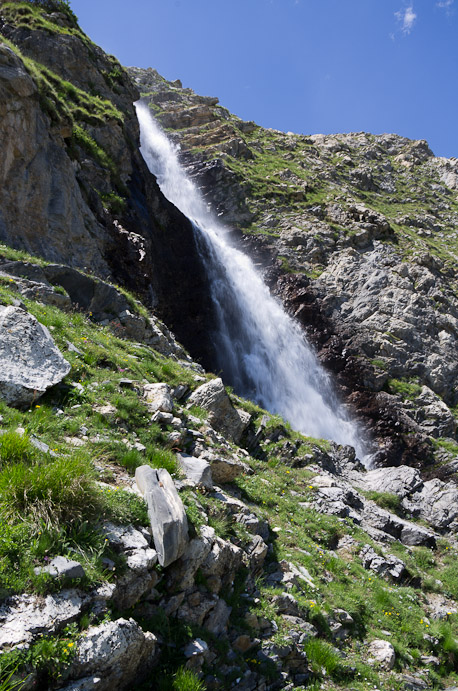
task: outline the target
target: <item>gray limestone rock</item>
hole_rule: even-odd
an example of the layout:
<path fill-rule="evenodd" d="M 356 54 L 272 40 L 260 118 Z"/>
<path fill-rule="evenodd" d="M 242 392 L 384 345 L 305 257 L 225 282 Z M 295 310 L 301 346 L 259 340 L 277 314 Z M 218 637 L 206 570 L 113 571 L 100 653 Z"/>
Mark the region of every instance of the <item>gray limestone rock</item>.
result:
<path fill-rule="evenodd" d="M 406 573 L 406 568 L 404 562 L 393 555 L 379 556 L 370 545 L 365 545 L 359 554 L 364 568 L 369 569 L 382 576 L 389 575 L 394 582 L 399 582 Z"/>
<path fill-rule="evenodd" d="M 144 391 L 144 395 L 147 405 L 149 411 L 153 413 L 160 411 L 166 413 L 173 413 L 173 404 L 172 391 L 168 384 L 164 383 L 145 384 Z"/>
<path fill-rule="evenodd" d="M 212 476 L 216 484 L 226 484 L 232 482 L 237 477 L 247 470 L 247 465 L 235 458 L 225 458 L 222 456 L 207 451 L 200 455 L 210 463 Z"/>
<path fill-rule="evenodd" d="M 442 530 L 451 525 L 458 517 L 458 490 L 455 484 L 451 482 L 445 483 L 438 479 L 434 479 L 425 482 L 420 490 L 403 500 L 403 505 L 406 510 L 411 512 L 414 516 L 419 517 L 425 520 L 432 526 L 437 529 Z"/>
<path fill-rule="evenodd" d="M 212 474 L 210 464 L 205 460 L 184 454 L 177 454 L 177 458 L 180 466 L 184 473 L 187 479 L 192 481 L 196 485 L 200 485 L 212 491 L 213 487 Z"/>
<path fill-rule="evenodd" d="M 144 497 L 147 504 L 153 537 L 160 565 L 165 567 L 178 559 L 184 553 L 188 540 L 188 527 L 186 515 L 183 504 L 175 488 L 172 478 L 165 469 L 154 469 L 149 466 L 140 466 L 136 471 L 135 475 L 138 488 Z"/>
<path fill-rule="evenodd" d="M 398 467 L 381 468 L 373 470 L 369 470 L 366 474 L 361 474 L 360 486 L 364 489 L 373 491 L 391 493 L 403 498 L 414 491 L 421 486 L 422 480 L 419 471 L 413 468 L 406 466 L 400 466 Z"/>
<path fill-rule="evenodd" d="M 389 670 L 393 668 L 396 658 L 395 651 L 393 645 L 387 641 L 379 639 L 376 639 L 371 642 L 368 649 L 369 661 L 372 660 L 384 669 Z"/>
<path fill-rule="evenodd" d="M 200 529 L 200 535 L 190 540 L 181 558 L 174 563 L 169 570 L 169 584 L 173 586 L 173 590 L 187 590 L 193 586 L 195 574 L 200 566 L 205 561 L 211 550 L 215 539 L 215 532 L 213 528 L 203 524 Z"/>
<path fill-rule="evenodd" d="M 29 643 L 37 636 L 44 633 L 52 633 L 75 620 L 79 617 L 89 598 L 74 590 L 67 590 L 55 595 L 49 595 L 44 598 L 30 595 L 14 596 L 0 606 L 0 650 L 21 644 Z"/>
<path fill-rule="evenodd" d="M 191 405 L 196 405 L 201 407 L 209 412 L 208 421 L 212 426 L 216 430 L 236 443 L 238 443 L 251 418 L 243 411 L 239 411 L 234 408 L 230 399 L 220 378 L 216 378 L 198 387 L 191 395 L 188 402 Z"/>
<path fill-rule="evenodd" d="M 49 574 L 53 578 L 85 578 L 85 572 L 80 563 L 62 556 L 57 556 L 47 565 L 43 567 L 37 567 L 33 570 L 36 574 L 45 573 Z"/>
<path fill-rule="evenodd" d="M 0 305 L 0 397 L 4 399 L 7 404 L 15 406 L 27 406 L 40 397 L 50 387 L 61 381 L 70 372 L 70 364 L 65 360 L 56 346 L 47 328 L 41 324 L 31 315 L 20 308 L 11 306 L 4 307 Z"/>
<path fill-rule="evenodd" d="M 228 606 L 224 600 L 219 598 L 215 606 L 207 616 L 204 622 L 204 627 L 212 633 L 216 635 L 220 635 L 226 632 L 229 618 L 233 607 Z"/>
<path fill-rule="evenodd" d="M 133 619 L 128 620 L 121 618 L 114 621 L 110 621 L 88 629 L 78 643 L 77 654 L 65 674 L 67 679 L 71 678 L 78 680 L 64 687 L 63 691 L 73 691 L 92 688 L 102 691 L 110 691 L 116 688 L 125 688 L 137 679 L 139 672 L 144 673 L 153 665 L 156 651 L 157 639 L 152 633 L 143 631 Z"/>

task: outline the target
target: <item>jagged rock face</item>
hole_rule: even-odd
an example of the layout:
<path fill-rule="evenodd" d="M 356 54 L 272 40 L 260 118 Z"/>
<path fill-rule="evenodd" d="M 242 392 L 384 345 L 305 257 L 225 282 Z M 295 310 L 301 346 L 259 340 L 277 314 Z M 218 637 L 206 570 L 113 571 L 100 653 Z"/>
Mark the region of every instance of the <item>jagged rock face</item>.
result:
<path fill-rule="evenodd" d="M 425 141 L 412 141 L 396 135 L 349 134 L 304 136 L 264 129 L 233 116 L 213 99 L 204 100 L 177 82 L 167 82 L 153 70 L 130 69 L 130 73 L 158 119 L 181 148 L 182 162 L 219 218 L 233 227 L 240 244 L 264 273 L 267 283 L 304 327 L 322 362 L 334 375 L 339 392 L 371 430 L 379 447 L 378 464 L 424 466 L 432 462 L 432 449 L 427 437 L 456 437 L 456 417 L 451 409 L 457 404 L 458 348 L 458 305 L 455 267 L 458 249 L 456 198 L 457 165 L 453 160 L 435 158 Z"/>
<path fill-rule="evenodd" d="M 73 111 L 74 122 L 80 129 L 78 138 L 70 120 L 50 118 L 43 110 L 43 86 L 38 88 L 22 61 L 10 48 L 2 44 L 0 52 L 0 84 L 2 91 L 0 141 L 4 154 L 0 171 L 1 192 L 0 239 L 12 246 L 25 249 L 47 259 L 83 269 L 125 285 L 155 307 L 180 340 L 210 367 L 213 357 L 207 334 L 211 328 L 213 316 L 206 276 L 201 264 L 190 222 L 162 196 L 139 151 L 139 131 L 133 102 L 139 97 L 127 74 L 100 49 L 81 37 L 15 27 L 3 21 L 1 32 L 17 45 L 27 57 L 45 66 L 59 79 L 65 79 L 86 94 L 97 93 L 100 103 L 110 106 L 103 117 L 93 117 Z M 117 75 L 115 83 L 110 82 L 111 74 Z"/>
<path fill-rule="evenodd" d="M 0 44 L 0 85 L 2 97 L 0 107 L 0 145 L 3 153 L 0 171 L 1 201 L 0 224 L 0 240 L 4 241 L 37 253 L 51 260 L 64 260 L 71 264 L 91 267 L 98 272 L 107 276 L 109 269 L 101 254 L 102 231 L 89 209 L 83 198 L 75 176 L 71 162 L 58 138 L 51 134 L 46 116 L 42 112 L 39 105 L 37 87 L 20 60 L 7 45 Z"/>

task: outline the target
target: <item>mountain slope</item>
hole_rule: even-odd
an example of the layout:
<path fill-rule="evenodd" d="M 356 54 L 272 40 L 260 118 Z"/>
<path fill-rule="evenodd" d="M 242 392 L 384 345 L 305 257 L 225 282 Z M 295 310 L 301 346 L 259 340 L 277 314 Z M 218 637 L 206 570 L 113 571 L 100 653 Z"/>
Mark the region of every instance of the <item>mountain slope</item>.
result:
<path fill-rule="evenodd" d="M 384 444 L 379 460 L 412 464 L 366 471 L 356 459 L 354 449 L 297 434 L 285 421 L 230 393 L 191 356 L 211 361 L 212 307 L 190 224 L 163 196 L 138 152 L 138 128 L 132 103 L 139 93 L 121 66 L 83 35 L 66 1 L 0 2 L 1 174 L 0 221 L 0 689 L 75 691 L 141 689 L 272 691 L 276 689 L 454 689 L 458 682 L 457 451 L 454 416 L 455 276 L 452 272 L 454 220 L 453 162 L 444 162 L 443 192 L 435 188 L 439 166 L 426 147 L 394 136 L 344 135 L 305 138 L 262 130 L 239 120 L 210 100 L 168 83 L 152 71 L 130 70 L 182 141 L 184 159 L 208 200 L 234 224 L 234 240 L 255 256 L 270 285 L 302 323 L 342 389 Z M 444 228 L 416 228 L 409 247 L 409 228 L 374 206 L 389 198 L 389 192 L 360 190 L 361 176 L 350 174 L 367 160 L 380 191 L 385 156 L 391 157 L 395 184 L 405 167 L 416 201 L 409 214 L 426 223 L 424 196 Z M 330 148 L 345 146 L 344 173 Z M 449 240 L 441 258 L 435 248 L 441 232 Z"/>
<path fill-rule="evenodd" d="M 258 261 L 268 284 L 303 325 L 321 360 L 334 374 L 342 394 L 371 429 L 380 446 L 379 463 L 425 466 L 433 462 L 433 449 L 427 437 L 449 437 L 455 440 L 458 368 L 458 308 L 456 275 L 458 230 L 457 179 L 458 165 L 455 160 L 435 158 L 424 141 L 415 142 L 395 135 L 346 134 L 305 136 L 265 129 L 241 120 L 219 105 L 217 99 L 198 96 L 178 82 L 167 82 L 155 70 L 128 69 L 159 122 L 180 146 L 182 161 L 206 200 L 222 220 L 234 228 L 234 239 Z"/>

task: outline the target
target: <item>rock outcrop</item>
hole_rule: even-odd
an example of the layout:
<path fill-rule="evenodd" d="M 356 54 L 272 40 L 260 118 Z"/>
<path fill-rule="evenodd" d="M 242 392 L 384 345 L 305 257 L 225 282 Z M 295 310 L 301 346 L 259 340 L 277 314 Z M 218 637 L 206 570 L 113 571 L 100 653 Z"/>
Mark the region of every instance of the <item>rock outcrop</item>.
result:
<path fill-rule="evenodd" d="M 4 307 L 0 306 L 0 358 L 2 365 L 0 375 L 0 396 L 7 404 L 15 406 L 27 406 L 42 396 L 47 389 L 61 381 L 70 372 L 70 365 L 64 358 L 56 346 L 47 328 L 41 324 L 31 315 L 19 307 L 10 306 Z"/>

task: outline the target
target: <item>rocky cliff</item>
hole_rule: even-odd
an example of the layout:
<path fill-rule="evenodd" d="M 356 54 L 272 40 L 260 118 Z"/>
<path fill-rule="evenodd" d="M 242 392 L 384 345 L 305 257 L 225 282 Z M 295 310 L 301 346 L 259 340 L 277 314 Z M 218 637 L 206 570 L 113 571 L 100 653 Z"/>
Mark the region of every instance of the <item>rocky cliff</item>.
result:
<path fill-rule="evenodd" d="M 180 337 L 188 336 L 188 346 L 206 361 L 211 361 L 206 334 L 212 319 L 206 279 L 198 256 L 190 223 L 164 198 L 146 167 L 138 149 L 139 131 L 133 103 L 138 97 L 138 92 L 116 59 L 105 54 L 80 31 L 72 15 L 49 11 L 36 4 L 3 2 L 1 6 L 1 31 L 5 41 L 1 55 L 2 118 L 0 132 L 2 150 L 0 239 L 12 246 L 33 252 L 50 261 L 57 261 L 111 278 L 132 290 L 150 305 L 155 305 Z"/>
<path fill-rule="evenodd" d="M 457 405 L 456 162 L 435 158 L 425 144 L 390 135 L 302 136 L 267 130 L 234 117 L 213 99 L 163 79 L 153 70 L 125 69 L 88 39 L 64 0 L 0 3 L 0 142 L 2 148 L 0 210 L 0 690 L 143 689 L 273 691 L 277 689 L 456 689 L 458 682 L 458 512 L 456 420 Z M 351 448 L 300 435 L 281 419 L 228 392 L 222 382 L 196 362 L 211 363 L 213 310 L 190 223 L 164 198 L 138 151 L 139 135 L 133 104 L 140 93 L 181 147 L 182 160 L 211 206 L 232 229 L 233 240 L 253 256 L 269 285 L 302 324 L 347 401 L 370 428 L 380 447 L 378 461 L 390 467 L 365 470 Z"/>
<path fill-rule="evenodd" d="M 202 97 L 177 82 L 167 82 L 154 70 L 128 69 L 161 125 L 180 146 L 183 163 L 217 215 L 233 229 L 236 241 L 257 260 L 271 288 L 303 325 L 321 360 L 334 374 L 343 396 L 366 422 L 380 444 L 379 463 L 427 466 L 433 462 L 434 449 L 427 437 L 455 439 L 458 365 L 458 313 L 456 267 L 458 246 L 457 161 L 434 157 L 425 141 L 412 141 L 396 135 L 345 134 L 305 136 L 265 129 L 231 115 L 215 98 Z"/>

